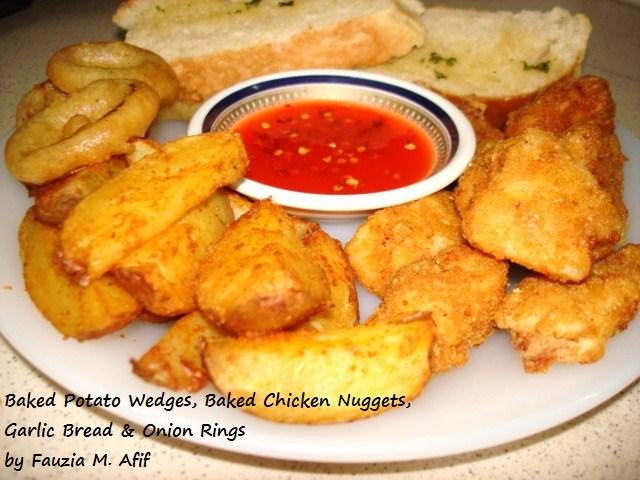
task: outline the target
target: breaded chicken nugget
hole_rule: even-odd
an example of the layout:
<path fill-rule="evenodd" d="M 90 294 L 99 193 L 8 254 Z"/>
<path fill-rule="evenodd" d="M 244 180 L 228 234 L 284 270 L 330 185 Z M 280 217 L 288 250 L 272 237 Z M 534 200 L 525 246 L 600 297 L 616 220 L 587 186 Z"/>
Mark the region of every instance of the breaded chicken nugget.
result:
<path fill-rule="evenodd" d="M 562 133 L 571 126 L 588 122 L 597 124 L 607 133 L 613 133 L 615 125 L 615 104 L 612 98 L 608 82 L 602 78 L 594 76 L 584 76 L 577 79 L 559 83 L 551 87 L 540 95 L 537 99 L 510 113 L 506 124 L 505 131 L 507 137 L 517 136 L 530 128 L 536 128 L 555 133 Z"/>
<path fill-rule="evenodd" d="M 623 218 L 627 219 L 627 210 L 623 200 L 623 169 L 626 158 L 622 152 L 620 144 L 616 135 L 607 133 L 593 123 L 575 125 L 568 129 L 561 137 L 562 144 L 569 152 L 573 159 L 584 165 L 594 176 L 600 185 L 610 196 L 619 215 Z"/>
<path fill-rule="evenodd" d="M 475 247 L 500 259 L 508 259 L 560 281 L 580 281 L 588 275 L 593 261 L 609 253 L 625 233 L 625 219 L 620 216 L 610 197 L 600 186 L 592 174 L 582 165 L 573 159 L 556 135 L 531 128 L 522 135 L 498 142 L 478 155 L 460 179 L 455 195 L 456 206 L 461 215 L 463 236 Z"/>
<path fill-rule="evenodd" d="M 424 317 L 431 318 L 434 328 L 434 341 L 431 356 L 431 368 L 433 372 L 440 372 L 464 364 L 467 360 L 470 347 L 480 345 L 494 329 L 493 316 L 503 298 L 507 282 L 507 263 L 492 258 L 462 244 L 432 257 L 427 256 L 399 270 L 388 285 L 383 302 L 370 318 L 370 322 L 402 322 Z"/>
<path fill-rule="evenodd" d="M 574 159 L 582 163 L 596 178 L 601 186 L 610 194 L 619 214 L 626 218 L 627 212 L 623 202 L 622 193 L 623 166 L 625 159 L 614 131 L 615 107 L 607 81 L 596 76 L 585 76 L 575 80 L 569 80 L 553 87 L 544 92 L 533 102 L 511 113 L 506 128 L 507 137 L 519 135 L 529 128 L 535 128 L 563 135 L 564 146 L 570 151 Z"/>
<path fill-rule="evenodd" d="M 349 260 L 362 284 L 377 296 L 382 296 L 386 285 L 397 270 L 425 255 L 433 257 L 441 251 L 464 243 L 460 230 L 460 220 L 454 206 L 451 192 L 442 191 L 409 203 L 380 210 L 369 217 L 358 229 L 355 235 L 346 245 L 346 250 Z"/>
<path fill-rule="evenodd" d="M 582 284 L 559 284 L 538 275 L 523 279 L 517 287 L 507 295 L 496 316 L 497 327 L 510 330 L 513 344 L 520 352 L 526 372 L 546 372 L 553 362 L 574 363 L 593 363 L 603 356 L 608 338 L 623 330 L 634 317 L 640 304 L 640 245 L 629 244 L 595 264 L 592 273 Z"/>

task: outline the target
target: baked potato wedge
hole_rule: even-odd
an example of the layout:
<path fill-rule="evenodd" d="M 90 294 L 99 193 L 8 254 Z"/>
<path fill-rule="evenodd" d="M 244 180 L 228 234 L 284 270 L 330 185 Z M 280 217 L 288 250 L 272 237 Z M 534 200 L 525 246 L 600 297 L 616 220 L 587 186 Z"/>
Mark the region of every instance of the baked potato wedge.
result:
<path fill-rule="evenodd" d="M 196 392 L 209 382 L 209 377 L 202 359 L 202 352 L 207 341 L 224 336 L 222 332 L 209 322 L 198 312 L 193 312 L 176 320 L 159 341 L 137 360 L 131 360 L 134 373 L 149 382 L 175 390 L 186 390 L 192 392 Z"/>
<path fill-rule="evenodd" d="M 229 223 L 233 220 L 233 214 L 227 198 L 222 192 L 216 192 L 206 201 L 188 212 L 182 219 L 129 254 L 116 264 L 112 271 L 115 277 L 124 288 L 142 303 L 146 310 L 161 317 L 173 317 L 193 311 L 195 307 L 195 283 L 198 267 L 208 248 L 219 239 Z"/>
<path fill-rule="evenodd" d="M 431 321 L 422 319 L 406 323 L 362 325 L 323 332 L 296 331 L 282 332 L 255 338 L 219 338 L 208 341 L 204 354 L 204 360 L 211 379 L 220 392 L 237 397 L 255 396 L 255 405 L 246 405 L 246 411 L 266 419 L 280 422 L 313 424 L 349 421 L 377 414 L 394 407 L 404 406 L 419 394 L 430 376 L 429 357 L 431 346 Z"/>
<path fill-rule="evenodd" d="M 35 212 L 37 219 L 56 225 L 62 223 L 74 207 L 78 203 L 90 193 L 98 188 L 108 180 L 127 167 L 127 162 L 123 156 L 115 156 L 107 161 L 90 165 L 78 171 L 43 185 L 30 188 L 30 194 L 35 197 Z"/>
<path fill-rule="evenodd" d="M 193 208 L 212 195 L 215 190 L 240 178 L 247 166 L 247 157 L 240 137 L 231 133 L 212 133 L 185 137 L 163 145 L 160 151 L 146 156 L 90 194 L 78 204 L 63 223 L 61 235 L 61 244 L 65 269 L 82 285 L 86 285 L 109 270 L 129 253 L 172 225 Z"/>
<path fill-rule="evenodd" d="M 305 236 L 303 240 L 313 259 L 321 266 L 328 280 L 330 295 L 331 306 L 324 311 L 314 315 L 304 324 L 298 328 L 322 331 L 342 327 L 355 326 L 359 321 L 359 307 L 355 283 L 355 275 L 348 261 L 340 242 L 332 238 L 315 223 L 309 223 L 310 232 Z"/>
<path fill-rule="evenodd" d="M 236 335 L 247 335 L 262 334 L 293 327 L 329 306 L 329 287 L 325 272 L 314 260 L 298 235 L 295 223 L 282 208 L 266 200 L 255 203 L 251 210 L 230 225 L 221 238 L 212 248 L 200 267 L 196 292 L 196 302 L 203 315 L 221 328 Z"/>
<path fill-rule="evenodd" d="M 64 335 L 81 340 L 99 337 L 121 328 L 133 321 L 142 310 L 141 305 L 130 295 L 116 283 L 112 277 L 106 275 L 86 287 L 82 287 L 73 282 L 66 274 L 56 257 L 59 232 L 55 227 L 37 221 L 33 207 L 28 211 L 21 224 L 19 231 L 20 251 L 24 269 L 24 279 L 27 291 L 35 305 L 49 322 Z"/>

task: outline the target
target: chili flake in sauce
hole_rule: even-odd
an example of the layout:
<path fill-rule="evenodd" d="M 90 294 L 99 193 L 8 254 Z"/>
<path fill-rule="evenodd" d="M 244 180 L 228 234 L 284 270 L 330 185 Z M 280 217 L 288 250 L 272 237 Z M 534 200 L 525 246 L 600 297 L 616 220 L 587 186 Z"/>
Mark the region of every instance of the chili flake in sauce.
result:
<path fill-rule="evenodd" d="M 435 152 L 432 140 L 424 131 L 398 114 L 366 105 L 337 101 L 318 100 L 299 102 L 275 106 L 255 113 L 237 123 L 233 128 L 242 136 L 249 158 L 247 178 L 276 187 L 309 193 L 338 194 L 371 193 L 402 187 L 416 182 L 428 176 L 434 165 Z"/>

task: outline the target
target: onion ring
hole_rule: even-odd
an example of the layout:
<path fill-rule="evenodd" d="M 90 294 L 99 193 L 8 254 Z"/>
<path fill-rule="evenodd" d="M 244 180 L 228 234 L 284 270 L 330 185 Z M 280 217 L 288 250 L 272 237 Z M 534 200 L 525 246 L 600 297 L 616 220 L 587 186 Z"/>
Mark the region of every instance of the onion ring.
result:
<path fill-rule="evenodd" d="M 47 66 L 47 76 L 56 87 L 67 93 L 79 90 L 95 80 L 102 79 L 131 79 L 145 82 L 153 88 L 160 98 L 162 104 L 168 104 L 174 101 L 177 95 L 179 87 L 177 77 L 172 69 L 164 59 L 155 53 L 120 41 L 83 43 L 65 47 L 54 54 L 49 60 Z"/>
<path fill-rule="evenodd" d="M 22 97 L 16 109 L 16 129 L 25 123 L 34 115 L 50 105 L 65 99 L 67 95 L 56 87 L 49 81 L 45 81 L 36 85 Z"/>
<path fill-rule="evenodd" d="M 143 136 L 158 113 L 159 100 L 155 91 L 145 83 L 133 80 L 108 79 L 95 81 L 79 91 L 71 94 L 63 101 L 53 104 L 33 116 L 10 137 L 5 148 L 5 157 L 7 166 L 14 176 L 24 183 L 40 185 L 83 166 L 104 161 L 116 154 L 126 153 L 132 148 L 128 141 L 132 137 Z"/>

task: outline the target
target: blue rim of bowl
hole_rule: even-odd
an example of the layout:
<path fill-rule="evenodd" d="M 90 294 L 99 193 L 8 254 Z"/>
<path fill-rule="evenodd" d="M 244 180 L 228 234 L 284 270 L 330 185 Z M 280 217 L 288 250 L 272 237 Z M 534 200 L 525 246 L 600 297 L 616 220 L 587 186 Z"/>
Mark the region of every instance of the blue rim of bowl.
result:
<path fill-rule="evenodd" d="M 231 187 L 235 190 L 252 198 L 270 198 L 283 206 L 297 209 L 339 214 L 360 211 L 364 212 L 412 201 L 443 189 L 458 178 L 471 160 L 475 151 L 475 134 L 468 120 L 457 107 L 440 95 L 414 84 L 383 75 L 350 70 L 326 69 L 287 71 L 258 77 L 239 83 L 220 92 L 204 102 L 191 119 L 187 134 L 192 135 L 209 132 L 216 119 L 236 103 L 253 95 L 278 88 L 303 84 L 324 84 L 339 83 L 367 87 L 400 97 L 432 113 L 448 132 L 451 144 L 451 158 L 447 166 L 440 171 L 420 181 L 400 188 L 378 192 L 362 194 L 315 194 L 282 189 L 244 178 Z"/>

